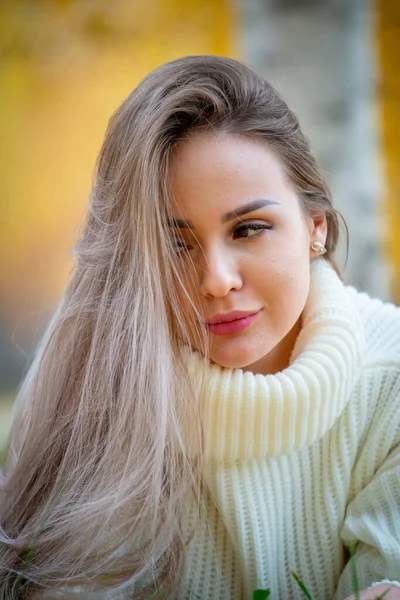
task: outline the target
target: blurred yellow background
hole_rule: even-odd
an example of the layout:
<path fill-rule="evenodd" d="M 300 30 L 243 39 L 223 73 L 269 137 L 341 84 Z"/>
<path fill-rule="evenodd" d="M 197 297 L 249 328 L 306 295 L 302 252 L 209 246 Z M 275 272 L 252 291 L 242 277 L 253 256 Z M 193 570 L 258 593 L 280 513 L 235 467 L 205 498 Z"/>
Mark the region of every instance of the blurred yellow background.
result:
<path fill-rule="evenodd" d="M 383 205 L 384 217 L 387 223 L 387 236 L 385 242 L 387 258 L 393 270 L 393 278 L 391 288 L 391 298 L 400 306 L 400 2 L 393 0 L 377 0 L 377 26 L 376 30 L 377 56 L 379 67 L 379 86 L 378 90 L 379 112 L 379 124 L 381 129 L 385 183 L 386 190 L 384 194 L 385 199 Z"/>
<path fill-rule="evenodd" d="M 321 67 L 316 62 L 314 73 L 315 89 L 323 90 L 335 76 L 352 81 L 352 73 L 345 71 L 346 56 L 340 51 L 343 26 L 347 26 L 350 58 L 357 50 L 350 42 L 363 38 L 374 58 L 358 58 L 361 62 L 371 60 L 372 84 L 373 123 L 364 126 L 376 128 L 377 158 L 368 159 L 380 163 L 382 181 L 365 194 L 377 198 L 372 220 L 365 221 L 365 233 L 376 227 L 367 244 L 373 245 L 375 272 L 371 275 L 371 263 L 364 252 L 353 265 L 364 265 L 366 283 L 369 275 L 374 281 L 387 269 L 387 293 L 379 286 L 371 289 L 400 303 L 400 94 L 398 68 L 400 61 L 400 3 L 396 0 L 366 1 L 361 8 L 351 8 L 346 0 L 284 0 L 280 1 L 230 0 L 16 0 L 2 3 L 0 10 L 0 125 L 2 133 L 0 148 L 1 203 L 0 302 L 1 369 L 0 374 L 0 445 L 7 429 L 12 397 L 37 341 L 62 292 L 72 267 L 70 252 L 76 239 L 85 209 L 95 161 L 109 117 L 142 77 L 158 65 L 186 54 L 219 54 L 241 58 L 283 86 L 298 82 L 286 99 L 296 106 L 296 88 L 300 97 L 307 77 L 312 77 L 313 60 L 319 61 L 319 51 L 328 53 Z M 339 120 L 344 105 L 343 128 L 347 127 L 346 98 L 332 99 L 328 107 Z M 315 138 L 316 147 L 326 145 L 317 122 Z M 352 108 L 357 115 L 357 98 L 363 94 L 355 88 Z M 366 158 L 358 176 L 362 180 L 369 164 Z M 354 155 L 363 151 L 360 143 L 348 149 Z M 325 162 L 327 170 L 337 168 L 334 158 Z M 296 59 L 304 66 L 304 78 L 299 77 Z M 305 104 L 311 106 L 311 95 L 307 87 Z M 337 156 L 340 145 L 332 148 L 331 156 Z M 354 222 L 359 224 L 362 214 L 357 213 Z M 305 121 L 312 122 L 305 110 Z"/>

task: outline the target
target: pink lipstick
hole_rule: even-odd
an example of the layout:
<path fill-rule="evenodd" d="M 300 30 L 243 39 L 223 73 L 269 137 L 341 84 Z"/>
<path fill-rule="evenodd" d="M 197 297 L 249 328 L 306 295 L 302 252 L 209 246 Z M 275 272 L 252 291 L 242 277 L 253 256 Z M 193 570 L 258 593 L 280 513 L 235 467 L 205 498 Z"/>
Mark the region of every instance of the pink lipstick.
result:
<path fill-rule="evenodd" d="M 244 330 L 251 325 L 261 311 L 260 309 L 259 311 L 252 313 L 240 311 L 235 311 L 225 314 L 217 315 L 206 321 L 206 326 L 207 330 L 216 335 L 228 335 L 238 333 Z"/>

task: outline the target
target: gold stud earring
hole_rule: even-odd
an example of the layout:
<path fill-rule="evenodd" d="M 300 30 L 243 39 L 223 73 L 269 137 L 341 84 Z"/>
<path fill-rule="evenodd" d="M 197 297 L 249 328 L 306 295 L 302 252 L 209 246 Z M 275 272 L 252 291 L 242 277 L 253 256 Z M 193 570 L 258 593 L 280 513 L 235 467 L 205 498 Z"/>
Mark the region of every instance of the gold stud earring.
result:
<path fill-rule="evenodd" d="M 317 241 L 314 241 L 311 245 L 312 250 L 316 253 L 317 256 L 320 256 L 326 254 L 327 251 L 324 245 L 321 243 Z"/>

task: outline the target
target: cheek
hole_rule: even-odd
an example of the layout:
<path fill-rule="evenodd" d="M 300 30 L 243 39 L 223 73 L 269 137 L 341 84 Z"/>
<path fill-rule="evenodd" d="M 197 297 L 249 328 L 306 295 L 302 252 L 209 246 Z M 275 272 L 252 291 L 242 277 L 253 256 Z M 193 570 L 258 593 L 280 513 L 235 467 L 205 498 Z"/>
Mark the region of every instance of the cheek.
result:
<path fill-rule="evenodd" d="M 259 258 L 248 264 L 247 279 L 249 284 L 270 304 L 278 304 L 282 311 L 303 302 L 308 295 L 310 272 L 310 265 L 308 253 L 304 251 L 300 253 L 294 252 L 293 249 L 282 249 L 269 253 L 267 260 L 264 258 Z"/>
<path fill-rule="evenodd" d="M 270 244 L 266 244 L 248 257 L 247 266 L 254 271 L 259 270 L 277 272 L 281 271 L 288 274 L 295 273 L 298 268 L 304 269 L 309 265 L 310 257 L 309 247 L 304 240 L 300 243 L 291 243 L 290 239 L 277 240 L 277 242 L 272 248 Z"/>

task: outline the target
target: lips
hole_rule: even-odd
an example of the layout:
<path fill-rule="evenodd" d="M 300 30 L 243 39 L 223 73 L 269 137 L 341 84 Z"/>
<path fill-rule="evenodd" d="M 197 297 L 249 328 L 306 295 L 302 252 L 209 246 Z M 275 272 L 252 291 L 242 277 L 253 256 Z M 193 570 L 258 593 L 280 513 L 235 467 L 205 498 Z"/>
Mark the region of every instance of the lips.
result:
<path fill-rule="evenodd" d="M 229 335 L 241 332 L 249 327 L 259 315 L 261 311 L 261 310 L 251 312 L 247 311 L 234 311 L 230 313 L 215 315 L 211 318 L 207 320 L 206 325 L 207 330 L 216 335 Z"/>
<path fill-rule="evenodd" d="M 230 322 L 244 318 L 259 312 L 257 309 L 252 311 L 234 311 L 227 313 L 217 314 L 207 320 L 206 323 L 208 325 L 220 323 L 225 323 Z"/>

